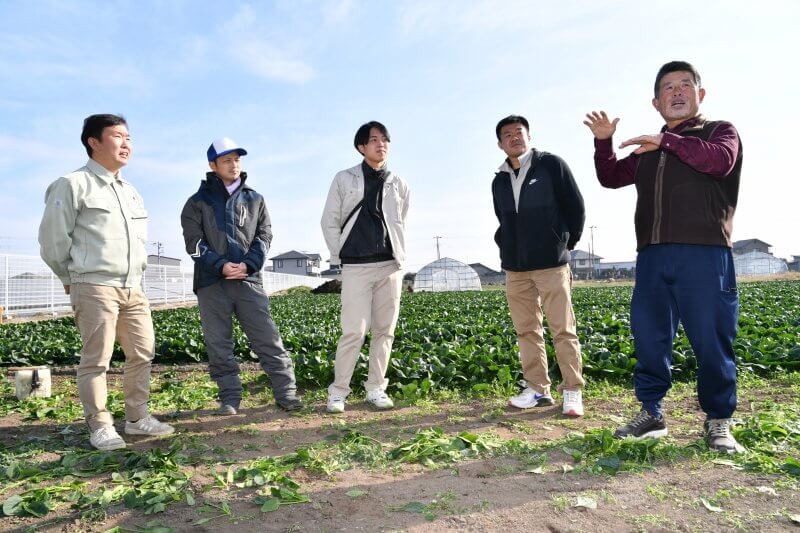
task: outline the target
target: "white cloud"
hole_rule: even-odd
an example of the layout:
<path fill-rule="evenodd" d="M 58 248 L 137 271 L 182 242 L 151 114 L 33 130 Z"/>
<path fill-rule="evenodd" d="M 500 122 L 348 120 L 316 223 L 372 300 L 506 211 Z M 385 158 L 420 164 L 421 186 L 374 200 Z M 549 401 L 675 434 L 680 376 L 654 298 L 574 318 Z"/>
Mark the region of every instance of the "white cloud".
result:
<path fill-rule="evenodd" d="M 555 30 L 567 20 L 574 19 L 601 9 L 593 3 L 557 3 L 533 2 L 529 0 L 475 0 L 456 4 L 441 0 L 417 0 L 403 3 L 401 8 L 400 27 L 406 34 L 425 34 L 447 32 L 465 33 L 480 32 L 499 32 L 497 39 L 510 39 L 509 46 L 525 46 L 526 39 L 535 39 L 536 35 L 517 36 L 502 33 L 508 31 Z"/>
<path fill-rule="evenodd" d="M 290 52 L 278 47 L 263 36 L 267 29 L 258 25 L 257 15 L 254 9 L 248 5 L 244 5 L 228 24 L 224 27 L 222 36 L 226 41 L 227 52 L 231 58 L 253 74 L 266 79 L 272 79 L 294 83 L 304 83 L 314 77 L 314 71 L 312 67 L 301 60 L 293 58 Z"/>
<path fill-rule="evenodd" d="M 13 72 L 16 80 L 20 81 L 18 87 L 25 87 L 29 80 L 47 80 L 47 85 L 54 90 L 66 80 L 72 82 L 78 81 L 87 87 L 111 89 L 123 87 L 132 91 L 150 91 L 154 86 L 154 80 L 137 66 L 116 56 L 107 58 L 97 54 L 91 41 L 71 39 L 53 35 L 41 36 L 32 36 L 28 34 L 9 34 L 0 37 L 0 50 L 13 50 L 14 54 L 0 54 L 0 71 Z M 37 85 L 35 90 L 41 90 L 43 86 Z"/>
<path fill-rule="evenodd" d="M 331 1 L 327 1 L 320 4 L 323 22 L 327 25 L 334 26 L 343 22 L 352 12 L 354 5 L 354 0 L 340 0 L 337 2 Z"/>
<path fill-rule="evenodd" d="M 303 83 L 314 77 L 314 71 L 310 66 L 301 61 L 289 58 L 286 54 L 269 43 L 260 39 L 252 38 L 247 40 L 237 39 L 229 44 L 229 52 L 242 66 L 257 76 L 268 79 L 273 79 L 295 83 Z"/>

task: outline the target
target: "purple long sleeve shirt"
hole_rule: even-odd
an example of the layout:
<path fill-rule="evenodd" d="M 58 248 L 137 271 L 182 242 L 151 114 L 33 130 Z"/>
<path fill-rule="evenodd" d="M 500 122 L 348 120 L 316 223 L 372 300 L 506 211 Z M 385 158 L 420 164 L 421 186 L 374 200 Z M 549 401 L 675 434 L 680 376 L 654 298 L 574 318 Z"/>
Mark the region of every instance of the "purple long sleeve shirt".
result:
<path fill-rule="evenodd" d="M 692 168 L 720 180 L 729 175 L 735 165 L 740 147 L 738 134 L 733 124 L 721 121 L 707 141 L 692 137 L 684 137 L 679 134 L 686 128 L 695 126 L 705 120 L 699 115 L 681 123 L 675 128 L 670 130 L 665 125 L 662 129 L 663 136 L 660 149 L 670 152 Z M 612 138 L 607 139 L 595 139 L 595 165 L 598 178 L 602 186 L 609 188 L 618 188 L 633 184 L 639 155 L 631 154 L 619 161 L 613 149 Z"/>

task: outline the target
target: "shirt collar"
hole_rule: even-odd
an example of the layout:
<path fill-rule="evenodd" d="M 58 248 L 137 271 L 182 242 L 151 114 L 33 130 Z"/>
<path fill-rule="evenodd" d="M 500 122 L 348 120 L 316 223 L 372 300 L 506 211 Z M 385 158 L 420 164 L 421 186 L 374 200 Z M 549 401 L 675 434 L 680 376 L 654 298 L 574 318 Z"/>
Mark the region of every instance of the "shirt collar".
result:
<path fill-rule="evenodd" d="M 115 180 L 121 180 L 121 170 L 116 175 L 94 160 L 90 158 L 87 163 L 86 166 L 90 171 L 102 180 L 108 184 L 110 184 Z"/>
<path fill-rule="evenodd" d="M 527 152 L 519 158 L 520 168 L 521 170 L 529 162 L 533 154 L 534 150 L 532 149 Z M 514 170 L 510 163 L 507 157 L 499 168 L 499 171 L 503 171 L 513 174 Z"/>
<path fill-rule="evenodd" d="M 662 133 L 668 131 L 672 133 L 680 133 L 686 130 L 690 129 L 694 129 L 702 126 L 706 122 L 706 118 L 701 114 L 695 116 L 682 122 L 672 129 L 669 129 L 666 124 L 662 128 Z"/>
<path fill-rule="evenodd" d="M 387 165 L 385 164 L 379 169 L 375 169 L 370 166 L 364 159 L 362 162 L 362 171 L 365 176 L 381 179 L 385 177 L 387 170 Z"/>
<path fill-rule="evenodd" d="M 228 192 L 230 194 L 231 194 L 241 185 L 242 181 L 241 182 L 241 177 L 239 177 L 229 186 L 230 185 L 226 185 L 223 181 L 223 184 Z"/>

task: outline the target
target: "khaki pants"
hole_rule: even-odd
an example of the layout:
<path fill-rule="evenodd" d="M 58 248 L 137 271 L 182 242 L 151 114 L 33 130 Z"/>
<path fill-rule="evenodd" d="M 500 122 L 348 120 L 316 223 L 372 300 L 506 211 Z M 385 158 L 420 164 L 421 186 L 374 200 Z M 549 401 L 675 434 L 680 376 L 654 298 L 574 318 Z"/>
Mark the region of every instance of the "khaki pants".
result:
<path fill-rule="evenodd" d="M 335 379 L 328 389 L 329 394 L 345 397 L 351 392 L 350 383 L 367 331 L 371 331 L 372 335 L 369 353 L 369 369 L 365 389 L 369 391 L 386 389 L 388 381 L 385 377 L 393 341 L 395 328 L 398 317 L 403 274 L 394 262 L 379 266 L 344 265 L 342 271 L 341 316 L 342 334 L 338 343 L 335 364 Z"/>
<path fill-rule="evenodd" d="M 77 373 L 78 390 L 87 422 L 91 430 L 113 425 L 112 414 L 106 409 L 107 393 L 106 373 L 112 357 L 114 342 L 118 340 L 125 354 L 124 389 L 126 420 L 135 421 L 147 415 L 151 364 L 155 348 L 155 338 L 148 300 L 140 288 L 130 289 L 79 283 L 70 286 L 70 299 L 75 315 L 75 320 L 83 341 L 83 348 Z"/>
<path fill-rule="evenodd" d="M 551 384 L 548 374 L 548 366 L 543 333 L 542 308 L 547 319 L 553 340 L 557 360 L 563 379 L 557 390 L 582 388 L 584 384 L 580 347 L 576 331 L 576 322 L 571 300 L 572 275 L 568 264 L 560 267 L 522 272 L 506 271 L 506 293 L 512 320 L 518 339 L 523 375 L 529 386 L 540 393 L 549 393 Z"/>

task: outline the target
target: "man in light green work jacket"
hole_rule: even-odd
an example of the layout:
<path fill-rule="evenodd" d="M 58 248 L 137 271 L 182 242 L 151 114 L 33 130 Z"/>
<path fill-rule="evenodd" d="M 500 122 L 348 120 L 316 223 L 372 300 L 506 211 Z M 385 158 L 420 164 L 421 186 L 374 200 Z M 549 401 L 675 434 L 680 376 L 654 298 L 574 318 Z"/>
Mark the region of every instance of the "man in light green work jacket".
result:
<path fill-rule="evenodd" d="M 81 140 L 90 158 L 85 166 L 56 180 L 48 187 L 45 197 L 46 207 L 39 230 L 40 255 L 59 278 L 70 298 L 83 343 L 77 375 L 78 389 L 90 433 L 90 442 L 96 449 L 107 450 L 123 448 L 127 445 L 114 428 L 112 415 L 107 409 L 107 373 L 116 339 L 125 353 L 124 389 L 126 418 L 125 433 L 131 435 L 163 435 L 172 433 L 174 428 L 157 420 L 148 413 L 150 371 L 156 345 L 149 304 L 140 284 L 146 266 L 147 214 L 141 197 L 131 184 L 122 179 L 120 172 L 131 156 L 132 146 L 125 118 L 114 115 L 90 115 L 84 122 Z"/>

